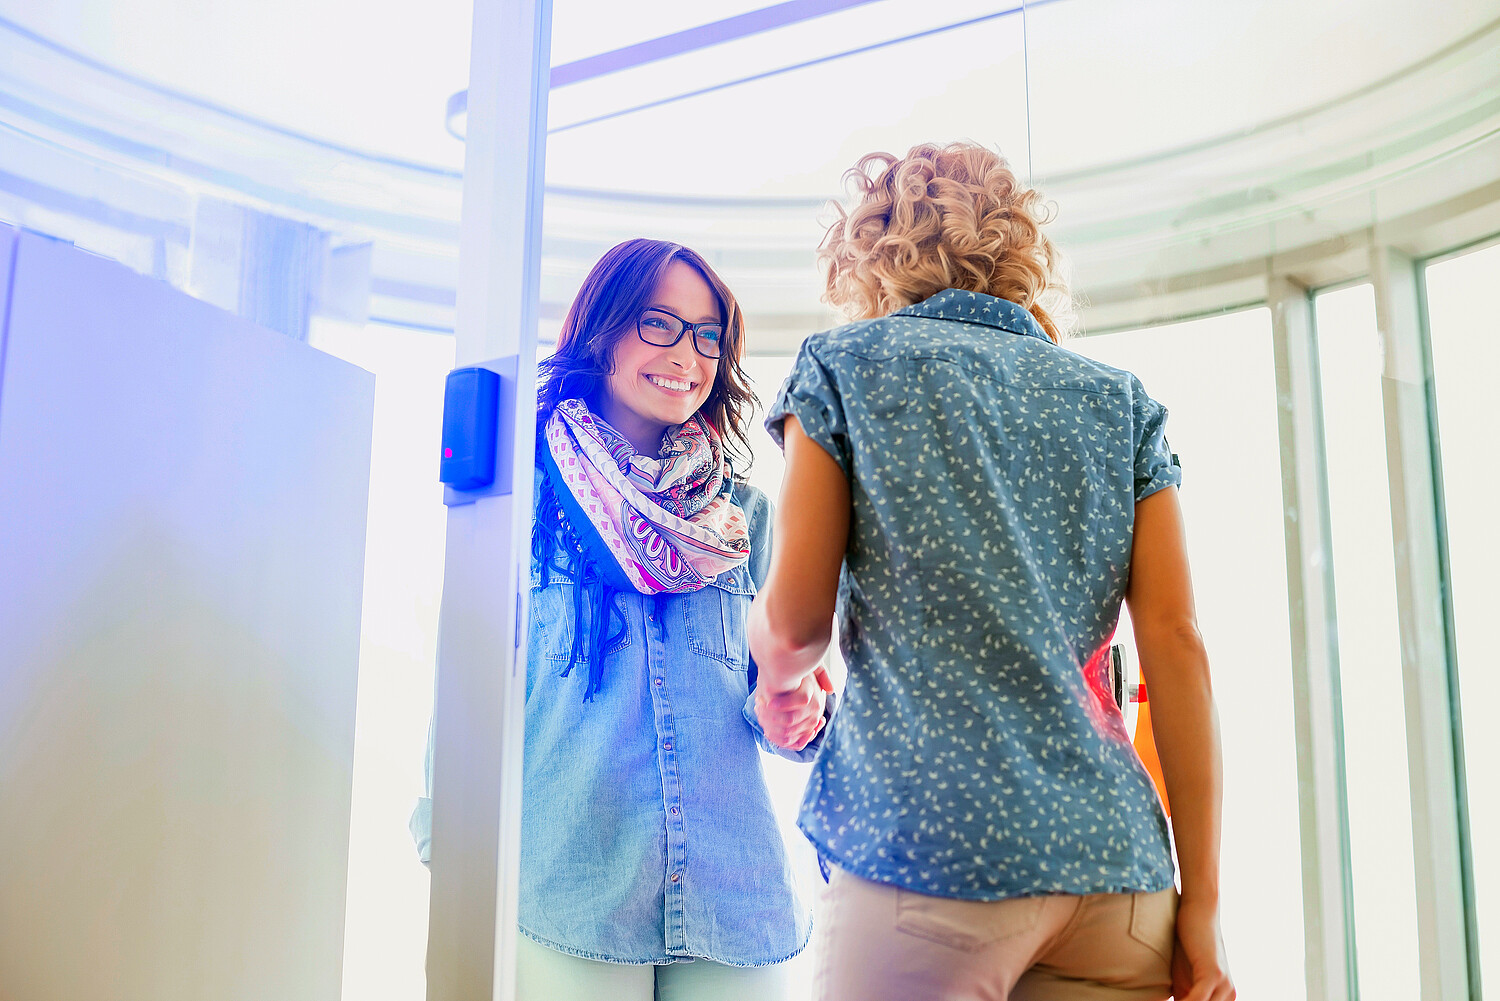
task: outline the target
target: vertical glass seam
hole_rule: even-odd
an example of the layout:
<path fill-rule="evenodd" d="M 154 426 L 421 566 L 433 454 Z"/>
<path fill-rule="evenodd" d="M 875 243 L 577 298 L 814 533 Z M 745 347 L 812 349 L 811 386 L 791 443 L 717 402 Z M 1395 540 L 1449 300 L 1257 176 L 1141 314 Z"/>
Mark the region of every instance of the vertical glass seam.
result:
<path fill-rule="evenodd" d="M 1436 549 L 1444 632 L 1445 672 L 1447 682 L 1449 727 L 1454 771 L 1454 800 L 1457 821 L 1461 892 L 1464 913 L 1465 951 L 1470 1001 L 1482 1001 L 1480 946 L 1478 935 L 1477 892 L 1474 878 L 1466 761 L 1464 744 L 1455 616 L 1442 459 L 1427 283 L 1428 259 L 1413 262 L 1423 374 L 1423 380 L 1437 543 Z"/>
<path fill-rule="evenodd" d="M 1333 555 L 1334 542 L 1330 530 L 1325 538 L 1328 560 L 1325 575 L 1328 594 L 1329 635 L 1332 641 L 1329 656 L 1329 678 L 1335 753 L 1335 778 L 1338 800 L 1339 859 L 1341 900 L 1344 916 L 1344 962 L 1350 1001 L 1360 1001 L 1361 992 L 1357 958 L 1356 918 L 1353 888 L 1353 872 L 1342 691 L 1342 664 L 1337 625 L 1338 607 Z M 1313 431 L 1316 466 L 1320 470 L 1318 501 L 1321 524 L 1331 527 L 1332 520 L 1329 490 L 1320 339 L 1315 295 L 1310 289 L 1306 294 L 1308 315 L 1310 382 L 1314 398 Z"/>

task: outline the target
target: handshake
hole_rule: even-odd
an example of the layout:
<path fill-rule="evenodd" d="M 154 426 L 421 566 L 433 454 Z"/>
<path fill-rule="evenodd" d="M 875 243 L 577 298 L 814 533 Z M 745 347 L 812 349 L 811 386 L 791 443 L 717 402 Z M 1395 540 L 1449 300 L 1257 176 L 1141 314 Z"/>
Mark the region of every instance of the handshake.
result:
<path fill-rule="evenodd" d="M 765 685 L 757 685 L 754 703 L 756 715 L 768 741 L 774 745 L 799 752 L 820 733 L 826 722 L 824 711 L 827 695 L 834 690 L 825 663 L 820 663 L 812 673 L 804 677 L 797 687 L 788 691 L 772 693 Z"/>

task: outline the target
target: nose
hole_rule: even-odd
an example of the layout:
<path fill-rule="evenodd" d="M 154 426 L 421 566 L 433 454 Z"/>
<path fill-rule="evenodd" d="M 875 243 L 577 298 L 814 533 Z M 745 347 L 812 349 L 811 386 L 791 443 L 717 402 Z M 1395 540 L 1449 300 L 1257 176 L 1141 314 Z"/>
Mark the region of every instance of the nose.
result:
<path fill-rule="evenodd" d="M 685 372 L 690 372 L 696 367 L 697 361 L 696 353 L 691 340 L 693 335 L 685 334 L 679 341 L 668 350 L 667 358 L 674 366 Z"/>

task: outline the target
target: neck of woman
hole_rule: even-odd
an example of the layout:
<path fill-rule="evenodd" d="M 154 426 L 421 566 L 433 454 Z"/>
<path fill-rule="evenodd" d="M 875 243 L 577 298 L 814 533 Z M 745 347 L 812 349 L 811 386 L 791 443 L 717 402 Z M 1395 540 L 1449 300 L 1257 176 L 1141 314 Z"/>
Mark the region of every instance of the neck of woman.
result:
<path fill-rule="evenodd" d="M 638 454 L 653 459 L 659 458 L 664 434 L 668 426 L 645 418 L 605 396 L 599 402 L 596 413 L 635 448 Z"/>

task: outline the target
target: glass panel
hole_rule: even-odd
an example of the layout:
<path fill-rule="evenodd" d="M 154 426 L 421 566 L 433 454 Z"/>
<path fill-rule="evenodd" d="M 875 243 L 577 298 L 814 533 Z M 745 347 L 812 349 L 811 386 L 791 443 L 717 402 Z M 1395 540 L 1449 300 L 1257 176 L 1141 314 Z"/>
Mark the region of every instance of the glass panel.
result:
<path fill-rule="evenodd" d="M 808 766 L 763 753 L 761 760 L 772 803 L 803 902 L 810 907 L 815 907 L 823 883 L 815 852 L 797 826 L 796 821 L 809 772 Z M 778 501 L 785 465 L 782 454 L 757 418 L 751 436 L 754 462 L 747 479 L 766 494 L 775 505 Z M 744 366 L 754 381 L 754 389 L 765 405 L 772 401 L 791 368 L 795 355 L 773 355 L 747 358 Z M 811 998 L 815 965 L 814 950 L 809 947 L 787 964 L 788 998 Z M 844 677 L 835 675 L 835 684 L 842 688 Z"/>
<path fill-rule="evenodd" d="M 1340 5 L 1303 3 L 1298 0 L 1261 0 L 1237 5 L 1237 16 L 1229 22 L 1218 7 L 1189 0 L 1164 0 L 1124 4 L 1103 0 L 1072 0 L 1066 3 L 1027 0 L 1028 39 L 1030 43 L 1032 124 L 1039 177 L 1143 157 L 1154 163 L 1165 153 L 1261 129 L 1285 116 L 1300 114 L 1351 95 L 1486 24 L 1495 16 L 1493 6 L 1475 4 L 1451 17 L 1431 18 L 1421 0 L 1378 0 L 1362 4 L 1359 18 Z M 1285 148 L 1262 151 L 1283 159 Z M 1330 47 L 1335 45 L 1338 58 L 1328 58 Z"/>
<path fill-rule="evenodd" d="M 1269 312 L 1258 309 L 1174 325 L 1081 339 L 1068 344 L 1076 351 L 1138 373 L 1150 393 L 1169 408 L 1168 435 L 1184 466 L 1182 498 L 1201 626 L 1210 653 L 1223 738 L 1225 785 L 1222 891 L 1223 927 L 1233 975 L 1241 998 L 1305 998 L 1300 841 L 1275 384 Z"/>
<path fill-rule="evenodd" d="M 552 63 L 562 64 L 751 12 L 768 5 L 758 0 L 658 0 L 647 7 L 631 4 L 602 3 L 597 0 L 553 0 Z"/>
<path fill-rule="evenodd" d="M 1376 325 L 1373 289 L 1367 284 L 1317 296 L 1316 309 L 1336 599 L 1358 971 L 1361 997 L 1401 999 L 1420 996 L 1412 836 L 1404 700 L 1393 559 L 1381 381 L 1384 361 Z"/>
<path fill-rule="evenodd" d="M 442 587 L 446 515 L 436 474 L 444 379 L 454 362 L 453 338 L 374 325 L 362 327 L 316 320 L 309 335 L 313 345 L 375 373 L 377 384 L 372 449 L 350 835 L 343 998 L 424 998 L 429 880 L 406 826 L 417 798 L 424 793 L 423 764 L 433 692 L 438 616 Z"/>
<path fill-rule="evenodd" d="M 584 121 L 644 105 L 667 102 L 687 94 L 717 90 L 800 67 L 825 64 L 833 74 L 843 74 L 843 61 L 853 54 L 876 52 L 886 59 L 905 55 L 912 36 L 956 32 L 949 45 L 963 45 L 953 39 L 979 28 L 985 20 L 1007 16 L 1018 23 L 1020 10 L 996 14 L 992 0 L 951 0 L 939 6 L 918 0 L 883 0 L 808 19 L 802 11 L 765 10 L 749 18 L 718 20 L 704 15 L 685 36 L 666 37 L 647 52 L 619 48 L 626 43 L 602 33 L 597 37 L 605 44 L 598 57 L 568 66 L 564 51 L 558 49 L 582 23 L 591 35 L 614 18 L 596 15 L 596 5 L 578 0 L 564 0 L 554 7 L 554 25 L 562 24 L 554 49 L 555 86 L 549 102 L 549 130 L 560 131 Z M 654 38 L 671 35 L 670 29 L 647 22 Z M 619 9 L 640 24 L 634 9 L 626 6 Z M 852 108 L 840 108 L 842 117 L 859 114 Z M 784 108 L 778 108 L 777 121 L 785 117 Z M 718 193 L 736 195 L 732 188 Z"/>
<path fill-rule="evenodd" d="M 1487 631 L 1500 601 L 1496 569 L 1500 564 L 1500 528 L 1494 513 L 1494 500 L 1500 493 L 1500 474 L 1496 470 L 1494 376 L 1500 369 L 1500 342 L 1495 338 L 1494 289 L 1500 282 L 1500 245 L 1430 266 L 1426 271 L 1432 350 L 1441 447 L 1465 757 L 1468 776 L 1468 800 L 1483 983 L 1500 984 L 1500 856 L 1492 848 L 1500 843 L 1500 790 L 1489 769 L 1500 756 L 1500 729 L 1485 715 L 1485 708 L 1500 704 L 1500 681 Z"/>
<path fill-rule="evenodd" d="M 886 4 L 876 4 L 838 16 L 861 27 L 853 36 L 812 33 L 808 25 L 797 25 L 782 52 L 770 36 L 713 48 L 557 91 L 549 109 L 548 185 L 737 200 L 750 197 L 821 199 L 838 194 L 840 176 L 863 154 L 880 149 L 900 154 L 918 142 L 951 140 L 973 134 L 982 107 L 984 141 L 996 144 L 1020 166 L 1026 163 L 1026 113 L 1022 26 L 1018 13 L 873 49 L 864 46 L 963 19 L 934 16 L 940 6 L 900 0 L 887 20 L 872 20 Z M 911 67 L 942 68 L 941 80 L 911 75 Z M 576 127 L 600 114 L 640 107 L 634 112 Z M 744 60 L 745 74 L 730 73 L 724 61 Z M 674 94 L 694 95 L 653 106 L 649 103 Z M 705 91 L 728 80 L 746 82 Z"/>

